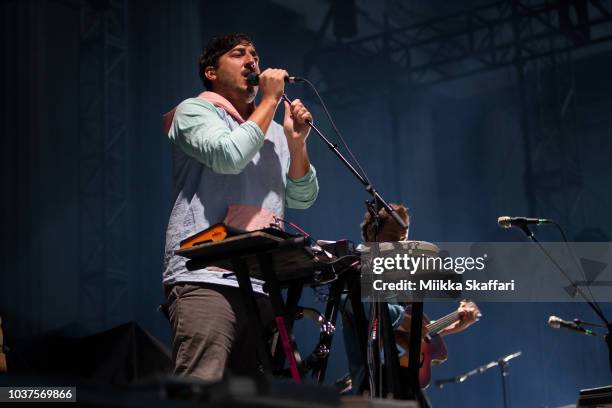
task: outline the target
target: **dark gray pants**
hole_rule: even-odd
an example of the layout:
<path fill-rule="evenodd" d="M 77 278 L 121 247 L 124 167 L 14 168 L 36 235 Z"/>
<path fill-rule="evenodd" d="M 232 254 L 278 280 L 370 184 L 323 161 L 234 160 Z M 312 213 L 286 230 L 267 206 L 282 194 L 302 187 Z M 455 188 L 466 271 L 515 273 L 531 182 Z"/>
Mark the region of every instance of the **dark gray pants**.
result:
<path fill-rule="evenodd" d="M 256 375 L 258 371 L 258 364 L 256 352 L 256 343 L 258 334 L 254 331 L 249 323 L 245 303 L 238 288 L 220 285 L 195 283 L 178 283 L 166 289 L 168 313 L 173 335 L 173 359 L 175 363 L 174 373 L 178 375 L 188 375 L 209 381 L 217 381 L 222 379 L 228 369 L 235 375 Z M 273 326 L 273 315 L 270 301 L 265 295 L 256 295 L 256 300 L 266 331 L 266 335 L 269 339 Z"/>

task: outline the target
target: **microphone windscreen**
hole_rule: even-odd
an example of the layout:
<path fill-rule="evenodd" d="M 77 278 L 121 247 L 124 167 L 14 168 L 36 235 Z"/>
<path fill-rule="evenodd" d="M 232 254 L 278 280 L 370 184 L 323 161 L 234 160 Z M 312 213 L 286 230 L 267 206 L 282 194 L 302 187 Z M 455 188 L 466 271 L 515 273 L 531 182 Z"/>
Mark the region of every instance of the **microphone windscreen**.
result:
<path fill-rule="evenodd" d="M 500 216 L 498 219 L 498 226 L 502 228 L 509 228 L 512 226 L 511 223 L 511 218 L 508 216 Z"/>
<path fill-rule="evenodd" d="M 259 75 L 256 73 L 252 72 L 247 75 L 247 83 L 250 85 L 254 85 L 252 86 L 258 85 L 259 81 Z"/>
<path fill-rule="evenodd" d="M 560 326 L 561 319 L 559 317 L 555 316 L 550 316 L 548 321 L 548 325 L 552 328 L 558 329 Z"/>

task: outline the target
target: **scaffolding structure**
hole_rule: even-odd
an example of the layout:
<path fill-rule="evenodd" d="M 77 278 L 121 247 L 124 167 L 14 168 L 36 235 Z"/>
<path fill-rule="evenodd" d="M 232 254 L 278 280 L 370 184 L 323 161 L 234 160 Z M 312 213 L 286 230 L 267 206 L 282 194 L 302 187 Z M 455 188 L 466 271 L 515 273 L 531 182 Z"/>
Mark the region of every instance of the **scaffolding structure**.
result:
<path fill-rule="evenodd" d="M 127 164 L 128 80 L 127 1 L 123 0 L 81 2 L 80 6 L 79 85 L 79 208 L 80 280 L 79 284 L 80 302 L 80 321 L 87 329 L 94 330 L 106 329 L 111 325 L 124 321 L 129 299 L 129 282 L 127 250 L 125 246 L 127 230 Z"/>
<path fill-rule="evenodd" d="M 322 22 L 315 48 L 305 57 L 304 74 L 319 79 L 319 85 L 331 99 L 344 104 L 355 104 L 363 94 L 353 81 L 342 81 L 342 75 L 329 71 L 330 61 L 346 61 L 348 67 L 359 61 L 362 65 L 377 62 L 384 65 L 378 69 L 393 80 L 412 86 L 431 85 L 502 68 L 526 64 L 537 59 L 606 42 L 612 41 L 612 13 L 609 6 L 600 0 L 559 0 L 547 2 L 534 6 L 515 0 L 504 0 L 446 16 L 429 19 L 402 27 L 392 27 L 383 21 L 384 29 L 379 33 L 348 41 L 339 41 L 333 44 L 326 44 L 321 40 L 331 23 L 328 17 Z"/>
<path fill-rule="evenodd" d="M 315 45 L 304 61 L 304 75 L 313 79 L 327 101 L 336 107 L 353 106 L 368 100 L 373 94 L 384 95 L 391 101 L 392 140 L 397 143 L 397 113 L 393 108 L 395 95 L 405 89 L 428 86 L 506 68 L 514 68 L 519 95 L 520 113 L 519 120 L 522 137 L 524 164 L 523 182 L 529 213 L 537 213 L 538 202 L 551 202 L 551 197 L 535 197 L 551 175 L 541 169 L 534 170 L 534 152 L 540 151 L 544 139 L 532 137 L 526 74 L 529 69 L 542 69 L 542 61 L 549 61 L 548 68 L 555 72 L 555 80 L 564 81 L 559 76 L 560 60 L 565 59 L 565 65 L 571 65 L 572 52 L 612 41 L 612 13 L 610 5 L 603 0 L 548 0 L 536 3 L 514 0 L 502 0 L 445 16 L 427 19 L 400 27 L 391 27 L 386 15 L 381 25 L 383 31 L 360 38 L 327 44 L 322 40 L 331 24 L 332 8 L 326 16 L 316 36 Z M 561 124 L 568 114 L 574 85 L 563 84 L 558 91 L 570 96 L 565 105 L 554 105 L 557 112 L 550 123 L 557 126 L 556 134 L 562 133 Z M 561 176 L 563 182 L 579 181 L 580 175 L 564 170 Z M 368 81 L 355 74 L 355 66 L 381 80 Z M 576 158 L 568 154 L 566 163 L 560 167 L 578 169 Z M 546 138 L 555 133 L 546 128 L 544 132 Z M 546 96 L 539 94 L 543 103 Z"/>

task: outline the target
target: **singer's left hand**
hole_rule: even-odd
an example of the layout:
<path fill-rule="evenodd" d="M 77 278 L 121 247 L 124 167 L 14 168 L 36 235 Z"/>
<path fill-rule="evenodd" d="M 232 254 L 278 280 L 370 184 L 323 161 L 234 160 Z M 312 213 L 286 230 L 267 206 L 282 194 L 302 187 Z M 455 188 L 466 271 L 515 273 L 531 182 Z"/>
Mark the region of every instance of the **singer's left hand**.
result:
<path fill-rule="evenodd" d="M 284 122 L 283 124 L 284 132 L 287 138 L 290 149 L 293 147 L 299 147 L 303 146 L 309 133 L 310 129 L 306 122 L 307 121 L 312 122 L 312 116 L 301 101 L 299 99 L 295 99 L 290 105 L 286 101 L 284 102 L 285 108 Z"/>

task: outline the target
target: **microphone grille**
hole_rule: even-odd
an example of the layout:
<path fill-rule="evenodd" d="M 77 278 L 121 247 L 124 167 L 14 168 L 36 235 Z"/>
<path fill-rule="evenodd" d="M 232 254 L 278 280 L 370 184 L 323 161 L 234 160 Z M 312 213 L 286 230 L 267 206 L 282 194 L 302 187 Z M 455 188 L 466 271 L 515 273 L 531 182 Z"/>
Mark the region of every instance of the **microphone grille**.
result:
<path fill-rule="evenodd" d="M 548 320 L 548 325 L 552 328 L 556 329 L 560 328 L 560 324 L 561 320 L 559 317 L 555 316 L 550 316 Z"/>
<path fill-rule="evenodd" d="M 258 85 L 259 81 L 259 76 L 257 73 L 253 72 L 252 72 L 247 75 L 247 83 L 250 85 L 254 85 L 252 86 Z"/>
<path fill-rule="evenodd" d="M 512 226 L 511 223 L 511 218 L 508 216 L 499 216 L 497 222 L 499 227 L 504 228 L 509 228 Z"/>

